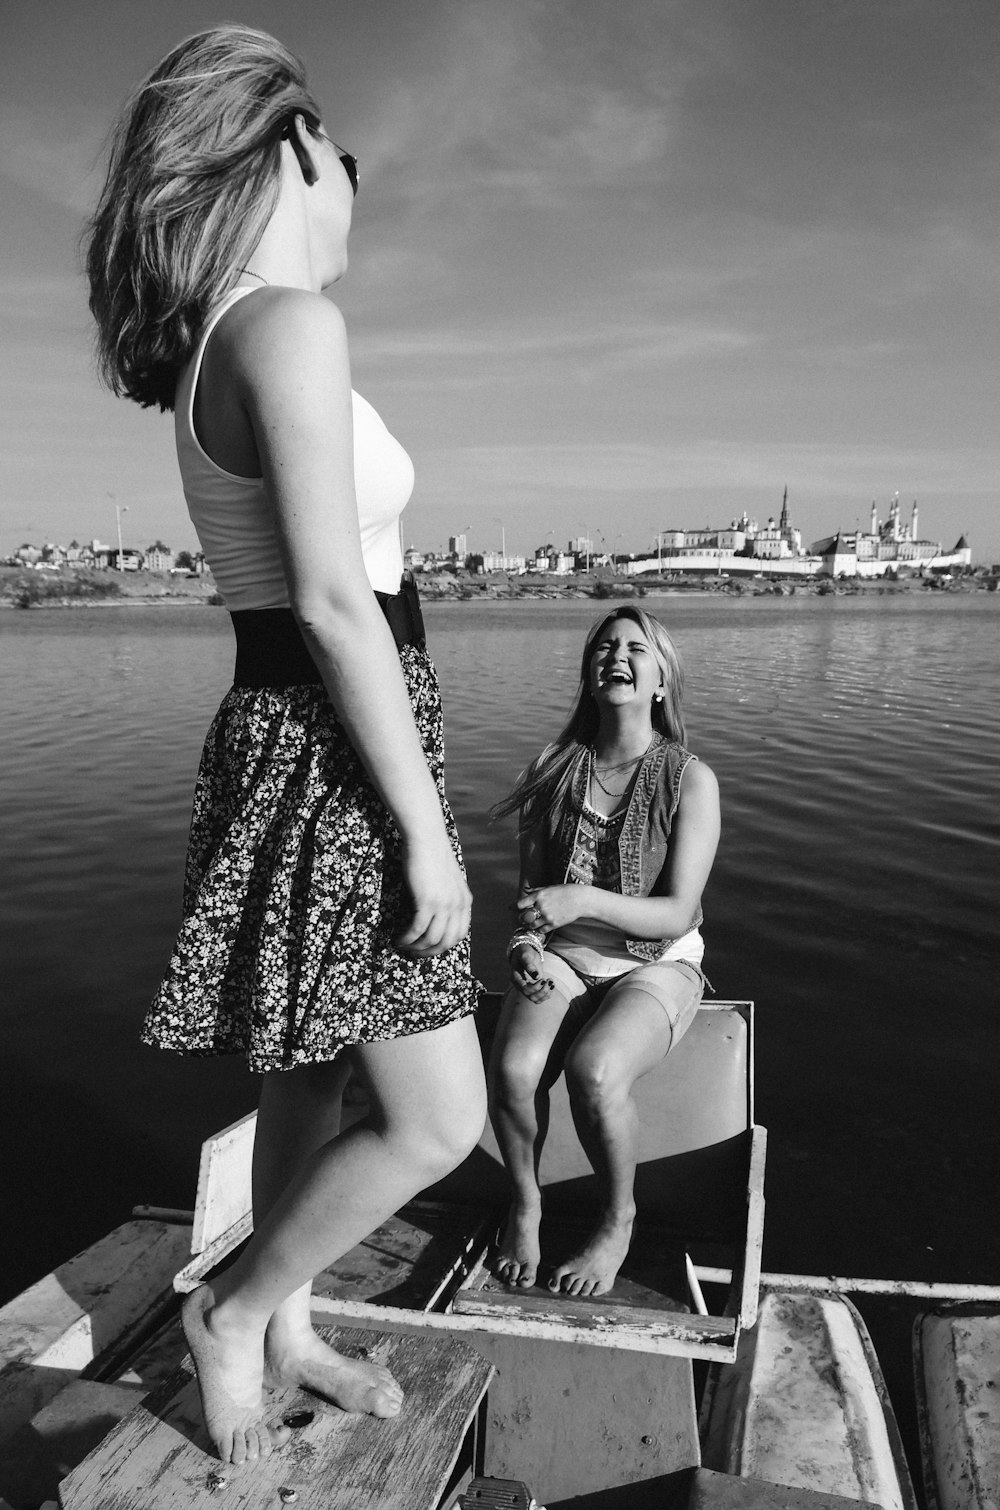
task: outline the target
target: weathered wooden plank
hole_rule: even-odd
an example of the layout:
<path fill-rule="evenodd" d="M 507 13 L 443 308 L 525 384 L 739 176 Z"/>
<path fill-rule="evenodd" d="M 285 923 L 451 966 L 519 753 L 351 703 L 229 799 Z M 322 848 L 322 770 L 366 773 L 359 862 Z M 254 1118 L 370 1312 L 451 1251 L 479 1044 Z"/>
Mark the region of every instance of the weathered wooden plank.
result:
<path fill-rule="evenodd" d="M 963 1305 L 920 1315 L 914 1325 L 914 1362 L 924 1479 L 929 1510 L 1000 1510 L 1000 1334 L 1000 1308 Z"/>
<path fill-rule="evenodd" d="M 140 1385 L 106 1384 L 85 1380 L 77 1380 L 65 1388 L 27 1424 L 22 1426 L 0 1446 L 0 1491 L 16 1505 L 36 1505 L 57 1495 L 60 1479 L 96 1447 L 110 1429 L 132 1409 L 145 1392 Z"/>
<path fill-rule="evenodd" d="M 257 1113 L 252 1112 L 205 1140 L 202 1146 L 191 1248 L 192 1255 L 203 1252 L 223 1234 L 249 1214 L 251 1207 L 251 1165 Z"/>
<path fill-rule="evenodd" d="M 190 1233 L 182 1226 L 157 1222 L 133 1221 L 122 1225 L 0 1308 L 0 1441 L 31 1417 L 170 1291 L 173 1275 L 189 1249 Z"/>
<path fill-rule="evenodd" d="M 224 1229 L 197 1252 L 178 1270 L 173 1281 L 175 1290 L 180 1294 L 187 1294 L 201 1284 L 206 1276 L 251 1235 L 253 1228 L 251 1215 L 247 1212 L 229 1227 Z"/>
<path fill-rule="evenodd" d="M 313 1297 L 313 1317 L 325 1316 L 334 1321 L 374 1327 L 404 1327 L 420 1332 L 442 1332 L 474 1338 L 478 1335 L 527 1337 L 541 1342 L 572 1342 L 600 1348 L 726 1362 L 736 1355 L 736 1328 L 732 1319 L 694 1316 L 675 1317 L 669 1313 L 657 1313 L 657 1319 L 636 1324 L 617 1321 L 596 1312 L 583 1326 L 561 1312 L 553 1317 L 513 1317 L 509 1314 L 429 1312 Z"/>
<path fill-rule="evenodd" d="M 873 1502 L 886 1510 L 917 1510 L 896 1423 L 877 1359 L 862 1319 L 852 1305 L 843 1298 L 767 1291 L 763 1294 L 756 1327 L 742 1334 L 735 1364 L 711 1370 L 703 1408 L 703 1464 L 716 1471 Z"/>
<path fill-rule="evenodd" d="M 766 1129 L 755 1125 L 751 1131 L 751 1144 L 747 1188 L 747 1224 L 742 1254 L 736 1266 L 738 1276 L 734 1282 L 734 1298 L 738 1304 L 739 1321 L 742 1328 L 752 1328 L 755 1324 L 758 1312 L 762 1255 L 765 1201 L 764 1196 L 764 1175 L 766 1156 Z"/>
<path fill-rule="evenodd" d="M 323 1334 L 343 1352 L 365 1348 L 370 1357 L 390 1368 L 407 1393 L 402 1413 L 391 1421 L 345 1414 L 302 1392 L 289 1391 L 273 1398 L 278 1414 L 313 1412 L 311 1420 L 295 1430 L 291 1442 L 265 1462 L 237 1466 L 220 1464 L 206 1449 L 195 1382 L 188 1363 L 114 1429 L 97 1450 L 67 1476 L 59 1490 L 62 1510 L 154 1510 L 195 1510 L 219 1507 L 218 1476 L 225 1478 L 225 1507 L 233 1510 L 279 1503 L 279 1490 L 294 1491 L 296 1510 L 432 1510 L 439 1502 L 494 1370 L 469 1346 L 454 1339 L 413 1338 L 327 1329 Z"/>
<path fill-rule="evenodd" d="M 700 1339 L 728 1338 L 732 1336 L 733 1324 L 730 1318 L 707 1316 L 632 1306 L 606 1305 L 607 1296 L 600 1297 L 589 1305 L 573 1297 L 553 1295 L 548 1301 L 540 1294 L 513 1299 L 509 1296 L 483 1291 L 465 1297 L 462 1314 L 483 1318 L 517 1320 L 528 1326 L 533 1322 L 563 1326 L 581 1340 L 589 1333 L 619 1333 L 636 1337 L 647 1331 L 655 1338 Z"/>
<path fill-rule="evenodd" d="M 704 1312 L 689 1313 L 684 1247 L 647 1232 L 636 1242 L 612 1290 L 596 1298 L 578 1298 L 552 1292 L 540 1285 L 526 1291 L 510 1287 L 494 1277 L 487 1266 L 488 1254 L 484 1249 L 452 1302 L 452 1316 L 478 1317 L 490 1323 L 492 1332 L 506 1325 L 513 1334 L 590 1342 L 600 1339 L 608 1345 L 628 1347 L 646 1337 L 650 1351 L 722 1359 L 734 1357 L 739 1325 L 732 1315 L 713 1317 Z"/>

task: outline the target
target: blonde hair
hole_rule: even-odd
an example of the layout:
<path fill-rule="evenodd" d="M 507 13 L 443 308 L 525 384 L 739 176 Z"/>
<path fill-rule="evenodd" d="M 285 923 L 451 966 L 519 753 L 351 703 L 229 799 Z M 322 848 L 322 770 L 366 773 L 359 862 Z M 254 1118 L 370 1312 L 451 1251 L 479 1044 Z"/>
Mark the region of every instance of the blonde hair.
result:
<path fill-rule="evenodd" d="M 269 34 L 240 25 L 222 25 L 192 36 L 173 49 L 128 98 L 112 133 L 107 178 L 96 210 L 83 235 L 91 310 L 98 325 L 98 363 L 102 378 L 116 394 L 172 410 L 177 377 L 190 356 L 207 313 L 234 285 L 239 267 L 249 260 L 275 206 L 279 185 L 281 136 L 297 112 L 315 127 L 321 118 L 300 61 Z"/>
<path fill-rule="evenodd" d="M 662 700 L 654 700 L 650 709 L 653 729 L 674 742 L 683 743 L 686 737 L 682 711 L 684 675 L 680 657 L 667 631 L 655 617 L 631 605 L 624 605 L 603 616 L 588 632 L 582 653 L 579 692 L 568 722 L 554 742 L 548 745 L 517 781 L 512 791 L 489 811 L 493 820 L 519 812 L 522 828 L 530 828 L 540 816 L 561 801 L 569 785 L 574 762 L 579 750 L 593 743 L 599 728 L 599 710 L 590 685 L 590 664 L 597 644 L 609 625 L 619 619 L 630 619 L 638 625 L 652 648 L 662 676 Z"/>

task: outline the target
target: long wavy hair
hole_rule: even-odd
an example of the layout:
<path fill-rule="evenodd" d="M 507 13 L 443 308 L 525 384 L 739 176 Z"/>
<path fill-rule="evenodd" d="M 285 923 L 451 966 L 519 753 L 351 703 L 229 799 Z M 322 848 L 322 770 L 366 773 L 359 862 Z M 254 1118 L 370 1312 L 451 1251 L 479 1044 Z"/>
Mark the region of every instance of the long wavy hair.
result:
<path fill-rule="evenodd" d="M 678 652 L 664 626 L 655 617 L 631 605 L 622 606 L 605 615 L 589 630 L 582 653 L 579 690 L 569 720 L 554 742 L 548 745 L 519 778 L 511 792 L 489 810 L 491 821 L 518 812 L 522 831 L 531 828 L 543 814 L 560 804 L 569 787 L 578 751 L 594 743 L 599 727 L 599 709 L 590 684 L 590 668 L 595 649 L 608 625 L 619 619 L 631 619 L 637 624 L 652 647 L 663 681 L 663 698 L 651 704 L 651 718 L 654 731 L 682 744 L 686 737 L 682 711 L 684 673 Z"/>
<path fill-rule="evenodd" d="M 321 119 L 300 61 L 267 33 L 232 23 L 201 32 L 176 46 L 129 96 L 112 131 L 106 181 L 96 211 L 82 234 L 91 308 L 98 327 L 97 352 L 100 375 L 116 395 L 172 410 L 177 377 L 191 355 L 206 314 L 234 286 L 240 266 L 249 260 L 274 209 L 279 189 L 281 135 L 298 111 L 314 127 Z"/>

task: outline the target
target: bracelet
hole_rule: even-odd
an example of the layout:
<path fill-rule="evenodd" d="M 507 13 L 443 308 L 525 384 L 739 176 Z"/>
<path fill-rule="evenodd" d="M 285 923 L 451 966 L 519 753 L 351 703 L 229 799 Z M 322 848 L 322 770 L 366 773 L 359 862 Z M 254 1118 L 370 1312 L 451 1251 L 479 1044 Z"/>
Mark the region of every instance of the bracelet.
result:
<path fill-rule="evenodd" d="M 508 962 L 515 948 L 522 944 L 526 944 L 536 950 L 540 956 L 544 956 L 545 941 L 543 936 L 527 929 L 517 929 L 512 935 L 507 947 L 506 955 Z"/>

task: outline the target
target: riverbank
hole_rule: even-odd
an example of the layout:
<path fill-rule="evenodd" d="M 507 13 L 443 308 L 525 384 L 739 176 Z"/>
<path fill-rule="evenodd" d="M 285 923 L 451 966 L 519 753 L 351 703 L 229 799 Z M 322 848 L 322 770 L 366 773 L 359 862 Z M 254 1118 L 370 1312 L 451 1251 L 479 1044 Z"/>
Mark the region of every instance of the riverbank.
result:
<path fill-rule="evenodd" d="M 619 600 L 652 596 L 712 593 L 728 596 L 865 596 L 936 591 L 959 592 L 997 590 L 998 578 L 981 568 L 955 578 L 906 576 L 898 579 L 779 579 L 688 575 L 673 573 L 635 579 L 605 570 L 565 575 L 491 573 L 484 575 L 445 572 L 420 574 L 417 578 L 421 597 L 428 601 L 472 601 L 566 599 Z M 130 572 L 61 570 L 51 571 L 0 566 L 0 607 L 23 609 L 110 606 L 223 606 L 212 575 L 191 576 L 149 571 Z"/>
<path fill-rule="evenodd" d="M 120 573 L 108 570 L 84 571 L 66 568 L 51 571 L 0 566 L 0 606 L 24 609 L 65 607 L 130 606 L 144 604 L 193 606 L 222 604 L 213 577 L 146 571 Z"/>

